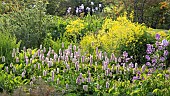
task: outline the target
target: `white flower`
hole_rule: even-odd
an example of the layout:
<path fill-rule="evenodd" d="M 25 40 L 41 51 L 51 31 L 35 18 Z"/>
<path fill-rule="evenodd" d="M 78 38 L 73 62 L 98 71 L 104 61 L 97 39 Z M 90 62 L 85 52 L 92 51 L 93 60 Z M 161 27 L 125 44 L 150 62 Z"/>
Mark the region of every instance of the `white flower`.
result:
<path fill-rule="evenodd" d="M 85 5 L 81 4 L 80 9 L 84 10 L 84 6 Z"/>
<path fill-rule="evenodd" d="M 3 1 L 2 4 L 3 5 L 7 4 Z"/>
<path fill-rule="evenodd" d="M 95 7 L 95 10 L 98 10 L 98 7 Z"/>
<path fill-rule="evenodd" d="M 90 12 L 90 8 L 88 7 L 85 9 L 89 12 Z"/>
<path fill-rule="evenodd" d="M 94 5 L 94 2 L 91 2 L 91 5 Z"/>
<path fill-rule="evenodd" d="M 99 4 L 99 8 L 103 7 L 102 6 L 102 4 Z"/>
<path fill-rule="evenodd" d="M 95 12 L 94 8 L 93 10 L 92 8 L 92 12 Z"/>
<path fill-rule="evenodd" d="M 77 6 L 76 11 L 77 15 L 79 12 L 79 8 Z"/>
<path fill-rule="evenodd" d="M 71 10 L 71 7 L 69 7 L 68 10 Z"/>

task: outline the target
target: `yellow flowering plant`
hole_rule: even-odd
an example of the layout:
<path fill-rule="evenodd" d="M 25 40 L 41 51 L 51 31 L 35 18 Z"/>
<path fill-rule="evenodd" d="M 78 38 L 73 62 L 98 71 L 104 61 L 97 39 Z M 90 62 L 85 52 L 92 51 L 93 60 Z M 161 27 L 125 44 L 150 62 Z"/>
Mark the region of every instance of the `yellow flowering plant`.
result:
<path fill-rule="evenodd" d="M 118 20 L 114 20 L 107 18 L 105 19 L 101 29 L 95 37 L 95 39 L 93 36 L 89 35 L 88 35 L 84 38 L 83 39 L 80 44 L 84 49 L 88 50 L 85 45 L 87 44 L 88 46 L 92 41 L 98 42 L 94 44 L 97 44 L 100 49 L 110 54 L 114 52 L 117 56 L 118 55 L 122 53 L 122 51 L 126 51 L 130 54 L 128 55 L 133 55 L 135 59 L 133 60 L 136 62 L 140 62 L 140 63 L 144 61 L 143 55 L 145 54 L 146 46 L 147 43 L 152 43 L 154 42 L 154 38 L 148 31 L 147 33 L 148 28 L 145 26 L 141 24 L 136 23 L 132 23 L 130 20 L 129 21 L 125 15 L 124 17 L 120 17 L 116 19 Z M 96 41 L 95 40 L 96 38 Z M 140 61 L 137 61 L 138 60 Z"/>
<path fill-rule="evenodd" d="M 79 34 L 81 30 L 85 28 L 84 21 L 85 20 L 82 20 L 78 18 L 78 19 L 75 20 L 70 22 L 70 24 L 66 26 L 66 32 L 68 32 L 70 34 Z"/>
<path fill-rule="evenodd" d="M 77 19 L 69 22 L 71 23 L 67 25 L 65 29 L 66 29 L 65 36 L 71 39 L 71 41 L 77 42 L 77 39 L 81 39 L 77 37 L 80 37 L 81 33 L 81 32 L 85 27 L 86 24 L 85 24 L 84 20 L 82 20 L 79 18 Z"/>

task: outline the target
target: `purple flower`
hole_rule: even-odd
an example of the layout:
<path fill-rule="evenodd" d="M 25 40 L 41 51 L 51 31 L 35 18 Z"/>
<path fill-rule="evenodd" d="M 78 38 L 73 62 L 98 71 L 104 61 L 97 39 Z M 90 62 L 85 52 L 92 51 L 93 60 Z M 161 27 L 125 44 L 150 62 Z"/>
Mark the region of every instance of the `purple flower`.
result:
<path fill-rule="evenodd" d="M 70 65 L 68 64 L 66 64 L 66 67 L 68 71 L 70 69 Z"/>
<path fill-rule="evenodd" d="M 131 62 L 130 61 L 129 67 L 133 68 L 134 66 L 135 65 Z"/>
<path fill-rule="evenodd" d="M 46 48 L 44 46 L 43 50 L 44 54 L 46 52 Z"/>
<path fill-rule="evenodd" d="M 125 62 L 127 62 L 132 58 L 126 58 Z"/>
<path fill-rule="evenodd" d="M 150 62 L 146 62 L 146 63 L 147 66 L 151 66 L 151 63 Z"/>
<path fill-rule="evenodd" d="M 165 58 L 164 57 L 160 57 L 160 61 L 164 62 L 165 60 Z"/>
<path fill-rule="evenodd" d="M 162 45 L 165 47 L 169 45 L 169 42 L 165 39 L 163 40 L 162 41 Z"/>
<path fill-rule="evenodd" d="M 139 70 L 137 73 L 138 75 L 142 73 L 140 72 Z"/>
<path fill-rule="evenodd" d="M 74 51 L 76 51 L 76 45 L 74 45 L 73 48 Z"/>
<path fill-rule="evenodd" d="M 166 74 L 165 75 L 165 76 L 168 80 L 170 77 L 170 75 Z"/>
<path fill-rule="evenodd" d="M 153 58 L 152 61 L 152 63 L 157 63 L 157 59 L 155 58 Z"/>
<path fill-rule="evenodd" d="M 158 45 L 158 50 L 163 50 L 163 46 L 161 44 L 159 47 Z"/>
<path fill-rule="evenodd" d="M 160 35 L 158 34 L 156 34 L 155 38 L 156 40 L 160 40 Z"/>
<path fill-rule="evenodd" d="M 132 81 L 137 80 L 140 78 L 136 76 L 134 76 L 132 80 Z"/>
<path fill-rule="evenodd" d="M 90 75 L 87 79 L 87 82 L 90 83 L 91 81 Z"/>
<path fill-rule="evenodd" d="M 150 56 L 148 55 L 145 56 L 145 57 L 147 60 L 148 62 L 150 60 Z"/>
<path fill-rule="evenodd" d="M 10 68 L 14 67 L 13 66 L 12 62 L 11 64 L 10 62 Z"/>
<path fill-rule="evenodd" d="M 160 45 L 160 42 L 156 41 L 155 45 L 158 46 Z"/>
<path fill-rule="evenodd" d="M 77 77 L 76 82 L 77 84 L 81 84 L 81 81 L 79 77 Z"/>
<path fill-rule="evenodd" d="M 54 81 L 54 75 L 55 75 L 54 71 L 51 72 L 52 76 L 52 81 Z"/>
<path fill-rule="evenodd" d="M 109 83 L 107 80 L 106 85 L 107 90 L 108 89 L 110 84 Z"/>
<path fill-rule="evenodd" d="M 124 58 L 125 57 L 129 56 L 128 55 L 128 54 L 125 50 L 123 53 Z"/>
<path fill-rule="evenodd" d="M 47 72 L 46 70 L 43 70 L 43 76 L 46 76 Z"/>
<path fill-rule="evenodd" d="M 168 50 L 164 50 L 164 56 L 167 56 L 168 54 Z"/>
<path fill-rule="evenodd" d="M 62 42 L 62 48 L 64 48 L 64 42 Z"/>
<path fill-rule="evenodd" d="M 147 54 L 150 54 L 154 51 L 153 46 L 154 45 L 148 44 L 147 45 L 147 51 L 146 49 Z"/>
<path fill-rule="evenodd" d="M 70 6 L 67 10 L 67 13 L 70 13 L 71 12 L 71 8 Z"/>
<path fill-rule="evenodd" d="M 108 76 L 110 72 L 110 71 L 109 67 L 105 72 L 105 75 Z"/>
<path fill-rule="evenodd" d="M 142 72 L 144 72 L 146 67 L 145 63 L 142 67 Z"/>
<path fill-rule="evenodd" d="M 119 57 L 118 60 L 118 62 L 121 62 L 121 57 Z"/>
<path fill-rule="evenodd" d="M 82 73 L 80 73 L 79 77 L 82 78 Z"/>
<path fill-rule="evenodd" d="M 38 69 L 42 68 L 41 67 L 39 62 L 38 65 Z"/>

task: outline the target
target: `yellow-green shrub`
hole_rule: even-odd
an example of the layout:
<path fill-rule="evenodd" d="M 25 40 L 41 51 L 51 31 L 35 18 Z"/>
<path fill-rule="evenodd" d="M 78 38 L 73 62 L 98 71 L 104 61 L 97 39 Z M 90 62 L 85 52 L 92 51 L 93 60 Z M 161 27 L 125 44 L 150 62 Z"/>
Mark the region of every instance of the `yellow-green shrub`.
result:
<path fill-rule="evenodd" d="M 82 52 L 87 52 L 92 54 L 96 48 L 97 47 L 101 46 L 100 45 L 100 44 L 97 38 L 95 38 L 97 37 L 92 34 L 89 35 L 85 36 L 84 36 L 80 43 L 81 49 L 82 47 Z"/>
<path fill-rule="evenodd" d="M 146 51 L 146 44 L 154 42 L 154 37 L 148 32 L 147 31 L 147 27 L 144 26 L 144 25 L 133 23 L 125 17 L 120 17 L 116 19 L 118 20 L 113 21 L 112 19 L 105 19 L 104 23 L 101 30 L 99 30 L 99 34 L 96 35 L 96 37 L 90 36 L 92 35 L 86 35 L 88 36 L 84 37 L 80 44 L 84 49 L 89 50 L 86 48 L 92 41 L 96 41 L 94 39 L 96 39 L 98 44 L 100 44 L 99 47 L 104 51 L 108 52 L 109 54 L 113 52 L 117 54 L 118 55 L 123 52 L 121 51 L 126 51 L 130 54 L 128 55 L 132 55 L 136 58 L 134 59 L 136 62 L 141 62 L 145 59 L 143 58 L 142 60 L 142 58 Z M 82 45 L 85 44 L 87 45 Z M 135 60 L 140 60 L 138 61 Z M 93 39 L 91 39 L 92 37 Z"/>
<path fill-rule="evenodd" d="M 85 28 L 85 24 L 84 20 L 82 20 L 78 18 L 79 19 L 77 19 L 69 22 L 71 23 L 66 26 L 66 31 L 65 36 L 71 39 L 71 41 L 74 41 L 76 42 L 78 38 L 77 38 L 80 34 L 83 29 Z M 80 38 L 79 37 L 79 39 L 80 39 Z M 73 39 L 74 40 L 72 40 L 72 39 Z"/>
<path fill-rule="evenodd" d="M 78 18 L 78 19 L 75 20 L 70 22 L 70 24 L 66 26 L 66 32 L 70 33 L 71 34 L 79 34 L 80 31 L 85 28 L 84 21 Z"/>

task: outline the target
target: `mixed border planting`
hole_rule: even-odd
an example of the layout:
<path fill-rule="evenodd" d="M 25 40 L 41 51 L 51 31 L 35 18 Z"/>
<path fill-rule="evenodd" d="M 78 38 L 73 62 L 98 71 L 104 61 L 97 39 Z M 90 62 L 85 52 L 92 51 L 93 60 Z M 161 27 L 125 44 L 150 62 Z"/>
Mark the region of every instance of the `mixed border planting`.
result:
<path fill-rule="evenodd" d="M 89 2 L 90 7 L 85 9 L 87 4 L 83 3 L 74 10 L 73 7 L 66 8 L 67 15 L 62 17 L 47 14 L 50 10 L 45 1 L 43 2 L 34 1 L 34 4 L 25 1 L 15 4 L 17 5 L 16 10 L 8 10 L 9 12 L 7 12 L 0 14 L 0 95 L 5 96 L 11 95 L 14 96 L 54 96 L 58 95 L 71 96 L 170 96 L 170 48 L 169 42 L 170 40 L 170 30 L 158 29 L 154 29 L 147 27 L 144 23 L 140 24 L 134 21 L 137 17 L 134 15 L 133 10 L 128 10 L 122 12 L 121 10 L 126 10 L 122 6 L 127 3 L 116 2 L 119 6 L 109 5 L 104 7 L 105 2 L 101 3 Z M 162 12 L 160 16 L 167 17 L 159 24 L 165 20 L 168 20 L 168 2 L 161 2 L 153 7 L 158 8 L 158 12 Z M 5 8 L 12 3 L 6 2 L 1 7 Z M 113 14 L 108 15 L 104 10 L 108 10 Z M 164 22 L 160 27 L 164 25 L 168 26 L 167 22 Z M 114 9 L 114 14 L 110 9 Z M 150 22 L 152 26 L 154 22 Z M 76 15 L 72 12 L 75 11 Z M 24 2 L 25 5 L 21 4 Z"/>

